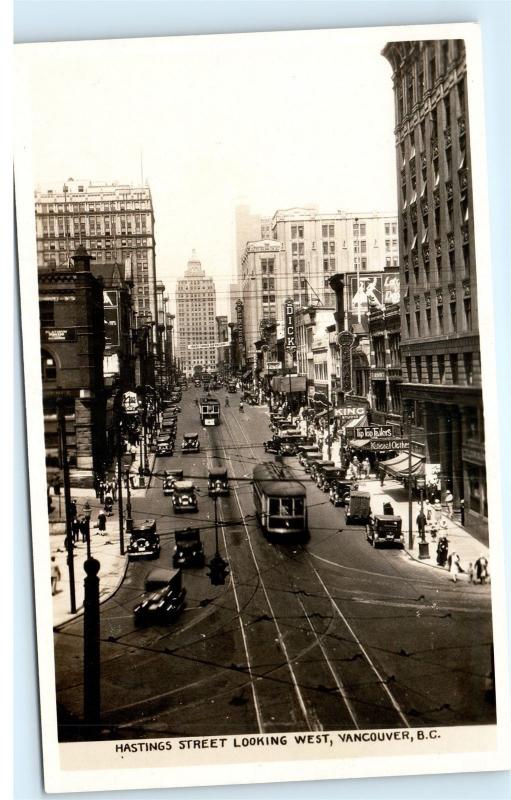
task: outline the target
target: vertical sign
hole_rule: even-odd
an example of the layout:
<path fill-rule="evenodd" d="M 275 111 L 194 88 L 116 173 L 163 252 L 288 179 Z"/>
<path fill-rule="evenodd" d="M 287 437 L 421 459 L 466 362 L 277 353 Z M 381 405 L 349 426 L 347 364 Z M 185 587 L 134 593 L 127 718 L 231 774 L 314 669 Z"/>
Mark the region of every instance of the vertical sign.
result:
<path fill-rule="evenodd" d="M 243 303 L 239 298 L 235 305 L 237 321 L 238 333 L 238 341 L 242 352 L 244 352 L 245 343 L 244 330 L 244 308 Z"/>
<path fill-rule="evenodd" d="M 341 374 L 340 378 L 341 388 L 343 392 L 350 392 L 352 389 L 352 352 L 354 337 L 349 331 L 343 331 L 338 334 L 338 343 L 340 348 Z"/>
<path fill-rule="evenodd" d="M 293 301 L 288 298 L 284 304 L 284 324 L 285 344 L 285 348 L 288 352 L 292 353 L 296 351 L 295 326 L 295 310 Z"/>

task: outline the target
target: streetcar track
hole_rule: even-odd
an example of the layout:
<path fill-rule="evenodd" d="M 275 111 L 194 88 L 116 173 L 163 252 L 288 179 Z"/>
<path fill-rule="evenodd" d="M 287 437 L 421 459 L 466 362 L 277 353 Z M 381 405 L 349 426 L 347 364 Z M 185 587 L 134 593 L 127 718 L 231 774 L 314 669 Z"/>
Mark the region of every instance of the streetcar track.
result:
<path fill-rule="evenodd" d="M 309 566 L 322 586 L 332 606 L 360 649 L 370 668 L 375 675 L 380 686 L 386 694 L 396 712 L 404 725 L 409 728 L 410 726 L 407 719 L 394 696 L 388 687 L 384 679 L 370 657 L 354 630 L 341 610 L 325 584 L 319 573 L 309 560 Z M 248 440 L 239 423 L 237 423 L 242 435 L 248 444 Z M 353 711 L 346 701 L 346 706 L 353 720 Z M 306 553 L 308 552 L 304 547 L 300 547 L 301 551 Z M 327 658 L 327 663 L 330 669 L 330 663 Z M 252 450 L 253 455 L 255 455 L 253 449 Z M 240 514 L 242 510 L 240 506 Z M 340 684 L 342 682 L 339 678 Z"/>

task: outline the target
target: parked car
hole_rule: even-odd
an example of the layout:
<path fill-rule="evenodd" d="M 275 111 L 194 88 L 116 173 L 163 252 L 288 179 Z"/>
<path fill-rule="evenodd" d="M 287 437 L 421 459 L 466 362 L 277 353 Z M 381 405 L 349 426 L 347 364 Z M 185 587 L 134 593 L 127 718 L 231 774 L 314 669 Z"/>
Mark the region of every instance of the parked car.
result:
<path fill-rule="evenodd" d="M 308 454 L 315 455 L 320 455 L 319 448 L 317 445 L 311 445 L 300 445 L 298 448 L 298 460 L 301 465 L 305 467 L 306 458 Z"/>
<path fill-rule="evenodd" d="M 275 435 L 269 440 L 263 442 L 263 446 L 266 453 L 276 454 L 280 454 L 280 446 L 281 448 L 280 440 L 280 436 Z"/>
<path fill-rule="evenodd" d="M 345 470 L 339 467 L 333 466 L 317 466 L 317 476 L 316 480 L 318 488 L 322 489 L 325 492 L 329 492 L 331 484 L 337 480 L 345 477 Z"/>
<path fill-rule="evenodd" d="M 174 482 L 174 489 L 172 497 L 172 503 L 174 512 L 176 513 L 180 511 L 198 511 L 198 504 L 193 482 L 189 480 L 180 480 Z"/>
<path fill-rule="evenodd" d="M 145 594 L 143 599 L 134 609 L 135 625 L 153 624 L 168 624 L 174 621 L 185 606 L 186 591 L 182 586 L 182 574 L 180 569 L 170 570 L 158 568 L 151 571 L 145 581 Z"/>
<path fill-rule="evenodd" d="M 340 479 L 334 479 L 330 485 L 329 494 L 330 503 L 331 501 L 334 506 L 345 506 L 348 501 L 353 484 L 347 480 L 342 478 Z"/>
<path fill-rule="evenodd" d="M 173 563 L 174 567 L 180 567 L 195 566 L 200 567 L 204 566 L 205 560 L 203 545 L 200 536 L 200 528 L 188 528 L 175 531 L 175 546 L 173 556 Z"/>
<path fill-rule="evenodd" d="M 156 521 L 153 519 L 147 519 L 143 521 L 134 521 L 127 550 L 129 560 L 135 560 L 147 558 L 158 558 L 160 554 L 160 538 L 156 531 Z"/>
<path fill-rule="evenodd" d="M 182 453 L 196 453 L 200 452 L 199 434 L 195 432 L 187 432 L 189 433 L 184 433 L 181 447 Z"/>
<path fill-rule="evenodd" d="M 296 456 L 299 447 L 302 443 L 302 437 L 299 431 L 288 431 L 280 436 L 280 454 L 283 456 Z"/>
<path fill-rule="evenodd" d="M 317 482 L 318 476 L 318 469 L 325 467 L 331 467 L 335 466 L 334 462 L 330 460 L 320 459 L 312 462 L 310 470 L 310 476 L 313 481 Z"/>
<path fill-rule="evenodd" d="M 171 470 L 165 471 L 163 483 L 163 494 L 166 496 L 172 495 L 174 491 L 174 485 L 176 481 L 183 479 L 183 469 L 173 469 Z"/>
<path fill-rule="evenodd" d="M 375 549 L 378 545 L 396 545 L 401 548 L 404 548 L 404 537 L 402 531 L 402 520 L 400 516 L 382 515 L 376 515 L 370 518 L 366 528 L 366 536 L 368 543 L 369 541 Z"/>
<path fill-rule="evenodd" d="M 349 524 L 356 522 L 361 524 L 368 525 L 371 516 L 370 497 L 370 493 L 368 492 L 357 490 L 352 490 L 346 508 L 346 523 Z"/>
<path fill-rule="evenodd" d="M 303 464 L 304 469 L 306 473 L 310 473 L 312 465 L 316 462 L 322 461 L 322 454 L 318 451 L 316 452 L 310 452 L 306 454 L 305 461 Z"/>
<path fill-rule="evenodd" d="M 156 454 L 160 456 L 171 456 L 173 453 L 173 448 L 174 444 L 171 435 L 167 433 L 168 434 L 160 434 L 157 439 L 156 444 Z"/>

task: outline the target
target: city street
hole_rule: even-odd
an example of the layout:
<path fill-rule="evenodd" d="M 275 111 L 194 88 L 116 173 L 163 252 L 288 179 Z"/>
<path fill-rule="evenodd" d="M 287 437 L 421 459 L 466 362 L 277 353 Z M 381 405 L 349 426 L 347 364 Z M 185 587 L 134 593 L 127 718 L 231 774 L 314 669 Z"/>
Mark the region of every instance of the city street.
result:
<path fill-rule="evenodd" d="M 238 409 L 239 395 L 229 395 L 230 408 L 224 406 L 225 390 L 221 389 L 221 425 L 202 429 L 195 400 L 203 391 L 192 387 L 183 392 L 174 457 L 158 458 L 146 497 L 133 500 L 134 519 L 156 518 L 162 545 L 160 560 L 130 563 L 120 589 L 101 606 L 101 713 L 104 738 L 212 735 L 494 723 L 496 709 L 485 697 L 492 644 L 490 587 L 450 583 L 448 574 L 414 562 L 401 550 L 374 549 L 367 543 L 363 527 L 345 526 L 343 509 L 335 508 L 302 470 L 296 458 L 286 459 L 306 488 L 311 539 L 305 544 L 268 542 L 255 520 L 251 478 L 255 464 L 274 459 L 264 453 L 262 442 L 270 437 L 267 407 L 245 405 L 244 415 Z M 188 600 L 185 610 L 172 626 L 135 628 L 133 610 L 143 592 L 145 575 L 156 565 L 170 567 L 174 543 L 173 530 L 191 525 L 200 527 L 207 567 L 182 570 Z M 83 715 L 83 617 L 77 617 L 54 632 L 60 741 L 82 736 L 74 723 Z M 207 496 L 208 467 L 216 464 L 228 467 L 231 495 L 219 499 L 219 550 L 231 569 L 225 586 L 211 586 L 207 564 L 215 552 L 214 502 Z M 199 512 L 176 515 L 162 489 L 163 470 L 180 467 L 197 484 Z M 180 455 L 182 432 L 198 431 L 202 451 L 197 455 Z"/>

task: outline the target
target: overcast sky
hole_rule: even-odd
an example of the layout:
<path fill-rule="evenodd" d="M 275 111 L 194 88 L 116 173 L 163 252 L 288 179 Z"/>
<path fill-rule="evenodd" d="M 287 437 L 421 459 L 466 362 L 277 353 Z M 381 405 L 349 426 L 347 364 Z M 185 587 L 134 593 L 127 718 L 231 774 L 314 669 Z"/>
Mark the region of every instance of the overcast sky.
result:
<path fill-rule="evenodd" d="M 17 57 L 25 78 L 18 90 L 25 94 L 32 109 L 34 179 L 37 185 L 70 178 L 123 183 L 140 183 L 142 151 L 144 180 L 150 184 L 154 202 L 158 277 L 164 281 L 172 297 L 175 278 L 182 274 L 193 247 L 217 286 L 217 313 L 228 313 L 228 285 L 235 273 L 234 210 L 237 202 L 246 202 L 255 211 L 271 215 L 276 209 L 315 203 L 324 211 L 396 211 L 393 92 L 390 66 L 380 53 L 388 37 L 376 29 L 369 35 L 337 31 L 211 36 L 17 46 Z"/>

